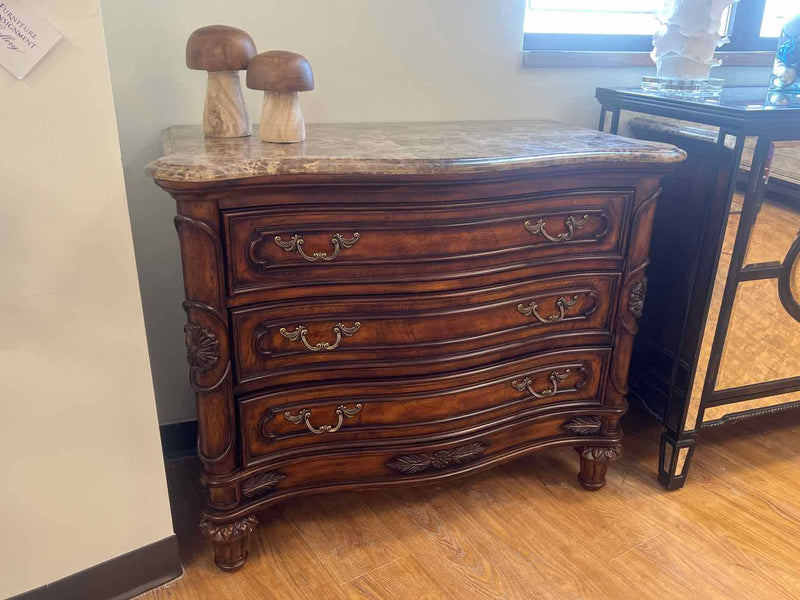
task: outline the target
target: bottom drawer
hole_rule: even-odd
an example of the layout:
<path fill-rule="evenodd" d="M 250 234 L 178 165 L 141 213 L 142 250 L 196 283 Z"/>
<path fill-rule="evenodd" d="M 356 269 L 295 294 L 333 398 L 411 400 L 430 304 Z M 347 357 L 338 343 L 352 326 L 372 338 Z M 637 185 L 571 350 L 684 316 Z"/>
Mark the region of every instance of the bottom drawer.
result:
<path fill-rule="evenodd" d="M 464 436 L 444 442 L 419 442 L 415 444 L 385 444 L 366 447 L 323 451 L 310 455 L 279 460 L 256 471 L 243 472 L 232 481 L 206 482 L 206 485 L 234 485 L 244 506 L 237 509 L 240 513 L 256 504 L 265 505 L 297 495 L 346 489 L 371 488 L 434 480 L 466 473 L 508 460 L 538 449 L 566 445 L 585 446 L 605 446 L 619 444 L 620 438 L 603 438 L 600 433 L 602 416 L 620 416 L 625 408 L 599 406 L 594 409 L 572 409 L 516 420 L 473 435 Z"/>
<path fill-rule="evenodd" d="M 460 435 L 532 412 L 545 410 L 554 404 L 598 404 L 602 402 L 602 392 L 611 351 L 608 347 L 554 351 L 498 364 L 493 366 L 450 374 L 400 380 L 381 380 L 305 387 L 253 397 L 239 402 L 243 463 L 247 466 L 286 455 L 304 453 L 326 446 L 370 444 L 378 440 L 427 436 L 430 440 Z"/>

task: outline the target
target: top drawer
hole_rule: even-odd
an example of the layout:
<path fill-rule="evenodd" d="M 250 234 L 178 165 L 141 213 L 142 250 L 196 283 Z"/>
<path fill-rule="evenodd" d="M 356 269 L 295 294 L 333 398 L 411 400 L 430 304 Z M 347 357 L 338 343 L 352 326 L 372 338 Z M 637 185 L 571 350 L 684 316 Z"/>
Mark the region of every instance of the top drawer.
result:
<path fill-rule="evenodd" d="M 537 261 L 575 260 L 578 256 L 622 256 L 632 193 L 616 191 L 581 191 L 575 193 L 487 199 L 458 204 L 384 207 L 327 205 L 305 208 L 281 207 L 225 212 L 223 218 L 228 252 L 230 293 L 311 285 L 335 285 L 340 288 L 352 284 L 407 282 L 478 274 L 490 268 L 514 268 Z"/>

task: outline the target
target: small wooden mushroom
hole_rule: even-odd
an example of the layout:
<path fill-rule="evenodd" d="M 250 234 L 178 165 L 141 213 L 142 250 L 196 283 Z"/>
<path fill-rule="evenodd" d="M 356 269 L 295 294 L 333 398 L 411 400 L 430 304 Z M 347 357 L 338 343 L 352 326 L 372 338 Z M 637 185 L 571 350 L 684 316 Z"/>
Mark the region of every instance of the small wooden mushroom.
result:
<path fill-rule="evenodd" d="M 305 125 L 299 101 L 299 92 L 311 90 L 315 87 L 310 63 L 301 55 L 285 51 L 269 51 L 257 55 L 250 63 L 247 73 L 247 88 L 265 91 L 260 124 L 260 136 L 263 141 L 281 143 L 303 142 L 305 138 Z"/>
<path fill-rule="evenodd" d="M 188 68 L 208 71 L 208 81 L 203 120 L 203 126 L 206 137 L 242 137 L 251 135 L 251 124 L 249 112 L 244 98 L 240 80 L 239 71 L 247 68 L 251 60 L 256 54 L 256 48 L 253 40 L 247 33 L 239 29 L 222 25 L 214 25 L 198 29 L 192 33 L 188 40 L 186 48 L 186 63 Z"/>

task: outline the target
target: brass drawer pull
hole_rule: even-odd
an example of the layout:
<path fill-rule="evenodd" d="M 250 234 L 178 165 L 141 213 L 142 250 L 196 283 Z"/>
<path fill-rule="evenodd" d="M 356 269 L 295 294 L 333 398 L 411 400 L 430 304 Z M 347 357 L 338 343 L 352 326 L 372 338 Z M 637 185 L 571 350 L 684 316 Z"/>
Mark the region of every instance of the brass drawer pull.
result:
<path fill-rule="evenodd" d="M 541 391 L 536 391 L 533 387 L 533 378 L 526 376 L 520 381 L 512 381 L 512 386 L 518 391 L 523 391 L 527 390 L 532 396 L 538 399 L 550 397 L 558 394 L 572 392 L 576 391 L 584 385 L 587 380 L 585 368 L 578 369 L 584 377 L 572 387 L 559 389 L 559 385 L 563 383 L 568 377 L 572 373 L 572 369 L 568 368 L 562 371 L 558 370 L 552 371 L 549 376 L 551 387 Z"/>
<path fill-rule="evenodd" d="M 540 235 L 544 237 L 549 241 L 555 243 L 567 242 L 573 239 L 575 230 L 581 229 L 589 222 L 589 215 L 585 214 L 582 218 L 578 218 L 573 215 L 568 216 L 564 223 L 566 231 L 558 234 L 554 236 L 548 233 L 546 229 L 547 224 L 544 219 L 540 218 L 535 222 L 525 221 L 524 226 L 528 232 L 534 235 Z"/>
<path fill-rule="evenodd" d="M 311 414 L 311 410 L 307 409 L 301 409 L 297 415 L 292 415 L 290 411 L 285 411 L 284 416 L 289 422 L 297 424 L 304 422 L 309 431 L 317 435 L 337 432 L 341 427 L 345 418 L 352 418 L 362 410 L 362 404 L 358 403 L 352 408 L 348 408 L 344 405 L 338 406 L 336 410 L 338 417 L 338 423 L 334 426 L 330 425 L 326 425 L 316 428 L 310 423 Z"/>
<path fill-rule="evenodd" d="M 331 239 L 331 243 L 334 248 L 333 253 L 329 255 L 324 252 L 315 252 L 311 255 L 306 254 L 303 249 L 304 240 L 302 236 L 298 234 L 293 235 L 288 241 L 283 241 L 280 236 L 275 236 L 274 240 L 276 244 L 288 252 L 295 252 L 308 262 L 317 262 L 321 261 L 328 262 L 333 261 L 339 254 L 342 249 L 349 249 L 359 241 L 360 237 L 359 233 L 355 232 L 352 238 L 348 239 L 338 233 L 334 234 Z"/>
<path fill-rule="evenodd" d="M 570 299 L 564 296 L 559 297 L 556 303 L 557 313 L 552 314 L 547 317 L 542 317 L 539 312 L 539 306 L 536 300 L 532 300 L 528 306 L 521 304 L 518 305 L 518 311 L 525 316 L 534 316 L 539 322 L 547 324 L 560 322 L 564 320 L 567 310 L 577 304 L 579 295 L 575 295 Z"/>
<path fill-rule="evenodd" d="M 555 303 L 556 312 L 547 316 L 542 316 L 538 299 L 533 299 L 527 304 L 521 303 L 516 306 L 518 310 L 523 316 L 533 317 L 541 323 L 546 324 L 558 323 L 564 321 L 579 320 L 586 319 L 596 311 L 598 307 L 598 296 L 596 291 L 592 289 L 587 291 L 582 291 L 571 296 L 559 296 Z M 567 314 L 569 310 L 577 304 L 581 295 L 584 295 L 584 301 L 579 312 L 571 314 Z"/>
<path fill-rule="evenodd" d="M 298 325 L 296 329 L 290 332 L 285 328 L 280 328 L 280 334 L 285 338 L 292 342 L 301 341 L 304 346 L 310 351 L 314 352 L 327 351 L 334 351 L 339 345 L 344 337 L 352 337 L 361 327 L 361 322 L 355 322 L 352 327 L 346 327 L 343 323 L 338 323 L 334 326 L 333 331 L 336 335 L 336 339 L 333 343 L 323 342 L 319 342 L 313 345 L 307 341 L 307 331 L 306 327 L 302 325 Z"/>

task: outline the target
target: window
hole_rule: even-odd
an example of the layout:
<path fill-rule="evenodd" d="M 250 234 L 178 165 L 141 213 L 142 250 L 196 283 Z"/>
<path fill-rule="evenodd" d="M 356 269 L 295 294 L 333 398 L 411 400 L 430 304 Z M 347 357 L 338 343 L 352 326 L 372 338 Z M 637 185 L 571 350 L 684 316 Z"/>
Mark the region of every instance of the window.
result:
<path fill-rule="evenodd" d="M 775 50 L 777 46 L 777 39 L 780 35 L 783 21 L 800 11 L 800 6 L 796 0 L 743 0 L 735 6 L 728 35 L 732 42 L 721 49 L 727 51 L 754 51 Z"/>
<path fill-rule="evenodd" d="M 560 0 L 527 0 L 524 30 L 524 50 L 635 51 L 649 51 L 652 47 L 652 35 L 658 26 L 655 14 L 664 4 L 664 0 Z M 775 49 L 783 21 L 800 10 L 797 0 L 742 0 L 729 10 L 723 21 L 723 33 L 730 37 L 731 42 L 720 49 L 726 51 L 750 51 Z"/>
<path fill-rule="evenodd" d="M 658 25 L 654 14 L 663 4 L 663 0 L 614 0 L 602 2 L 595 0 L 527 0 L 524 30 L 524 46 L 526 50 L 591 50 L 648 51 L 652 46 L 652 35 Z"/>
<path fill-rule="evenodd" d="M 800 5 L 798 5 L 797 0 L 767 0 L 761 26 L 759 33 L 760 37 L 771 38 L 778 38 L 781 32 L 783 22 L 798 12 L 800 12 Z"/>

